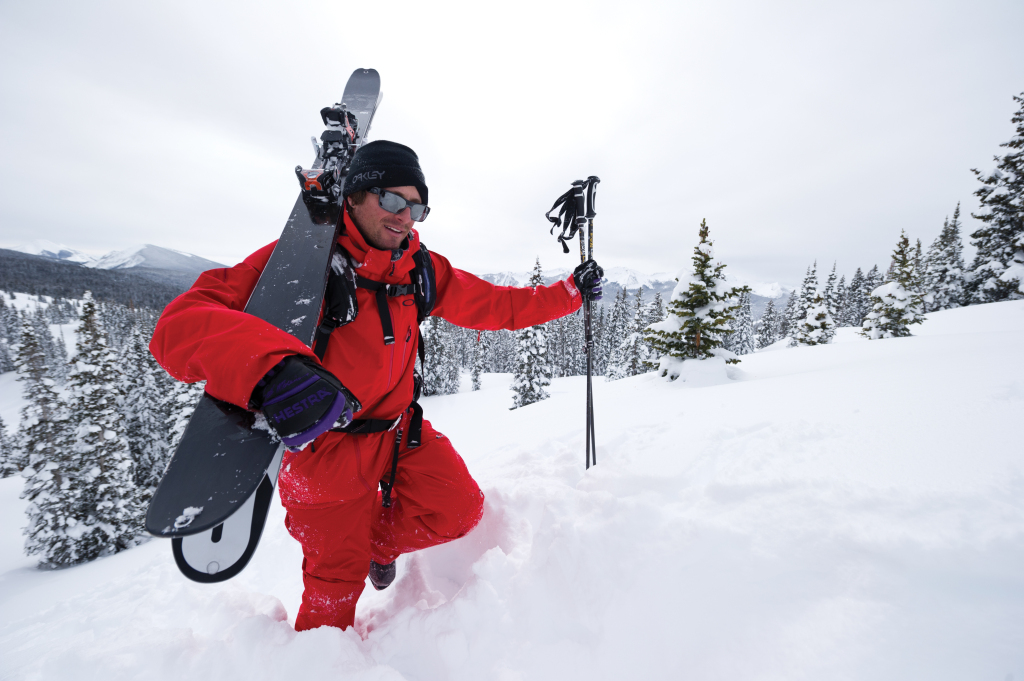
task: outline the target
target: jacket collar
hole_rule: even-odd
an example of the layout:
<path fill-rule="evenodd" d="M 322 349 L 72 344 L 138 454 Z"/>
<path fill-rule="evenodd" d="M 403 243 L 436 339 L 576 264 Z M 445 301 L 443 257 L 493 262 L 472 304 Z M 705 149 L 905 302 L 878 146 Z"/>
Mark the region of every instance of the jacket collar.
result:
<path fill-rule="evenodd" d="M 406 246 L 397 260 L 392 260 L 394 252 L 389 250 L 380 250 L 369 245 L 354 224 L 348 212 L 346 204 L 343 214 L 343 226 L 338 242 L 350 256 L 357 268 L 357 273 L 365 278 L 391 284 L 407 283 L 409 273 L 416 267 L 411 255 L 419 249 L 419 236 L 416 228 L 412 229 L 404 243 Z"/>

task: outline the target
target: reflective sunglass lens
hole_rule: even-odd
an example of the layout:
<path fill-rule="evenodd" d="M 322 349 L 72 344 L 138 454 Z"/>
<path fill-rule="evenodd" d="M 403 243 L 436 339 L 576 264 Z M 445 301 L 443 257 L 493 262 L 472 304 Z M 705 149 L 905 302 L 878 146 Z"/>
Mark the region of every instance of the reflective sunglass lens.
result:
<path fill-rule="evenodd" d="M 389 192 L 381 192 L 380 194 L 379 205 L 386 211 L 397 214 L 401 212 L 407 205 L 406 201 L 399 195 Z"/>

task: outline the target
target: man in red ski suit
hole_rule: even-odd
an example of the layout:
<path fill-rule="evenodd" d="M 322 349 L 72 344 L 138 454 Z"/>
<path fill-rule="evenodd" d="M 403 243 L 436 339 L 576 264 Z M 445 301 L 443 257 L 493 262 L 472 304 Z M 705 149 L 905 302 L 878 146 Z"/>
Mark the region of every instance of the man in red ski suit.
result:
<path fill-rule="evenodd" d="M 328 336 L 322 362 L 297 338 L 242 311 L 275 246 L 273 242 L 231 268 L 208 271 L 164 310 L 149 347 L 158 361 L 177 381 L 206 381 L 206 391 L 214 397 L 247 408 L 273 409 L 267 391 L 285 365 L 341 396 L 315 422 L 277 427 L 282 436 L 297 432 L 283 458 L 279 487 L 289 533 L 302 544 L 304 593 L 294 627 L 299 631 L 327 625 L 343 628 L 353 625 L 356 605 L 368 573 L 377 588 L 385 588 L 394 577 L 394 562 L 399 555 L 462 537 L 476 526 L 483 513 L 483 494 L 448 439 L 423 419 L 420 446 L 409 447 L 408 437 L 396 448 L 396 433 L 408 433 L 413 415 L 414 373 L 418 339 L 417 307 L 412 294 L 385 298 L 394 340 L 385 344 L 383 313 L 373 290 L 356 288 L 357 316 Z M 361 278 L 393 285 L 409 284 L 420 242 L 412 222 L 426 218 L 427 188 L 414 151 L 402 145 L 380 140 L 363 146 L 353 159 L 344 193 L 343 225 L 338 243 Z M 520 329 L 572 313 L 580 308 L 582 295 L 600 297 L 600 267 L 581 265 L 569 280 L 535 288 L 498 287 L 454 267 L 443 256 L 429 252 L 436 278 L 436 303 L 432 312 L 456 325 L 479 330 Z M 362 420 L 398 421 L 391 431 L 363 433 L 343 432 Z M 393 480 L 387 496 L 378 491 L 378 484 Z M 397 471 L 392 478 L 394 452 L 398 455 Z"/>

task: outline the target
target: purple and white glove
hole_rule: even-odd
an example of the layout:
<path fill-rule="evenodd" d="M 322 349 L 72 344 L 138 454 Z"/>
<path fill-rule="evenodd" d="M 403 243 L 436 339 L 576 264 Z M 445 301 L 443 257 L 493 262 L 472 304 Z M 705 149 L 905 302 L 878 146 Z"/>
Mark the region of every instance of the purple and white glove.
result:
<path fill-rule="evenodd" d="M 602 278 L 604 273 L 602 268 L 592 259 L 590 259 L 576 267 L 573 273 L 573 281 L 585 300 L 596 301 L 601 300 L 602 296 Z"/>
<path fill-rule="evenodd" d="M 351 422 L 353 413 L 361 408 L 359 402 L 341 383 L 337 378 L 310 358 L 292 354 L 280 362 L 263 377 L 254 389 L 251 400 L 252 407 L 263 412 L 269 423 L 281 437 L 283 443 L 289 448 L 295 450 L 300 449 L 320 435 L 337 425 L 344 427 Z"/>

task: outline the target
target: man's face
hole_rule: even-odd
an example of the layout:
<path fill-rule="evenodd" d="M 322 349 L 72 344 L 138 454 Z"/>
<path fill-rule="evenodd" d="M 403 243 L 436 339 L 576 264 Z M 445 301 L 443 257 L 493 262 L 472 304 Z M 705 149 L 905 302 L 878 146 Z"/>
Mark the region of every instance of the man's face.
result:
<path fill-rule="evenodd" d="M 349 207 L 349 212 L 355 224 L 366 241 L 375 248 L 383 250 L 391 250 L 399 248 L 402 242 L 408 235 L 414 223 L 410 216 L 410 210 L 407 206 L 397 215 L 380 208 L 377 194 L 368 193 L 361 204 Z M 401 196 L 408 201 L 420 203 L 421 199 L 417 188 L 412 186 L 388 187 L 386 190 Z"/>

